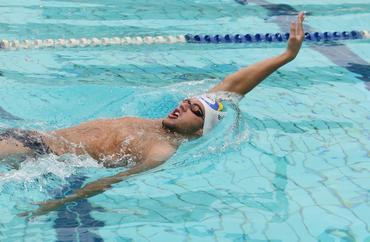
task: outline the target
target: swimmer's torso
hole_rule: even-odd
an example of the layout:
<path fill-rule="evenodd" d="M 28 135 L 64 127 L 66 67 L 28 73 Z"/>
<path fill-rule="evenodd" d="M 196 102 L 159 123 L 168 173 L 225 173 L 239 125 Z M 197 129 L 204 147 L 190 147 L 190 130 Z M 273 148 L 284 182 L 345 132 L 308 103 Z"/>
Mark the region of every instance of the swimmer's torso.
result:
<path fill-rule="evenodd" d="M 160 149 L 165 153 L 173 153 L 176 147 L 170 137 L 160 131 L 161 120 L 151 120 L 127 117 L 118 119 L 100 120 L 87 122 L 74 127 L 53 131 L 46 134 L 43 138 L 44 141 L 55 154 L 59 155 L 67 153 L 88 154 L 97 160 L 102 161 L 105 166 L 125 166 L 129 162 L 140 162 L 146 159 L 150 156 L 154 149 Z"/>

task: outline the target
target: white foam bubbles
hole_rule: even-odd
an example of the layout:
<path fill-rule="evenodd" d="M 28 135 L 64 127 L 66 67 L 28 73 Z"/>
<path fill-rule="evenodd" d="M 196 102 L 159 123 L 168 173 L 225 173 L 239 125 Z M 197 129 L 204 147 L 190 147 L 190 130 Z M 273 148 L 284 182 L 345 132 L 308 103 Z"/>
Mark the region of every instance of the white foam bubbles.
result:
<path fill-rule="evenodd" d="M 30 157 L 20 163 L 19 169 L 14 169 L 0 175 L 0 183 L 12 181 L 20 181 L 31 182 L 36 179 L 44 175 L 50 174 L 50 173 L 62 179 L 66 178 L 73 174 L 76 170 L 76 168 L 87 167 L 103 167 L 97 161 L 88 156 L 79 156 L 70 154 L 66 155 L 58 156 L 53 154 L 49 154 L 35 158 Z"/>

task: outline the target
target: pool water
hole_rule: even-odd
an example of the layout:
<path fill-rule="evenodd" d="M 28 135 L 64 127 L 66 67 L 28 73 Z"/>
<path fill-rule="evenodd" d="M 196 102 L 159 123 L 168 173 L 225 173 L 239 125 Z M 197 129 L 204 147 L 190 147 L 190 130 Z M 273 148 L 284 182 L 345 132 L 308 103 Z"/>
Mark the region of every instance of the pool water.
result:
<path fill-rule="evenodd" d="M 229 102 L 226 117 L 208 136 L 183 144 L 173 157 L 161 166 L 123 181 L 104 193 L 75 203 L 70 203 L 54 212 L 31 219 L 17 217 L 19 213 L 37 208 L 36 202 L 61 197 L 98 178 L 115 174 L 123 169 L 105 169 L 90 157 L 45 155 L 36 159 L 0 161 L 0 241 L 268 241 L 370 241 L 370 192 L 370 124 L 370 43 L 368 39 L 326 44 L 305 44 L 296 60 L 280 69 L 242 99 L 237 105 Z M 209 89 L 227 75 L 247 65 L 282 52 L 286 44 L 262 44 L 217 44 L 203 45 L 191 44 L 44 49 L 0 51 L 0 129 L 15 128 L 50 130 L 72 126 L 88 120 L 126 116 L 157 118 L 165 116 L 183 98 Z M 122 1 L 66 1 L 18 0 L 0 3 L 0 30 L 2 39 L 64 38 L 194 34 L 258 33 L 287 31 L 289 21 L 294 19 L 297 11 L 307 11 L 305 30 L 319 31 L 370 30 L 370 4 L 368 0 L 307 1 L 249 0 L 245 5 L 232 0 Z"/>

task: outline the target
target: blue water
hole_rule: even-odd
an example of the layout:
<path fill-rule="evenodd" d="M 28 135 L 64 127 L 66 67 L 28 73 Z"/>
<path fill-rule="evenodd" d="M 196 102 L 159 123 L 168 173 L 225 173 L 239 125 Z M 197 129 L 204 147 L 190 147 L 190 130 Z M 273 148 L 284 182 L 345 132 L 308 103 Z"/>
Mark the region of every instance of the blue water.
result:
<path fill-rule="evenodd" d="M 76 203 L 69 204 L 55 212 L 29 220 L 16 216 L 21 212 L 36 208 L 35 202 L 61 197 L 89 182 L 116 173 L 123 169 L 105 169 L 90 157 L 69 155 L 60 157 L 49 155 L 21 162 L 5 160 L 0 161 L 0 241 L 231 241 L 355 241 L 370 242 L 369 217 L 370 158 L 369 121 L 370 94 L 369 73 L 370 49 L 368 40 L 342 41 L 339 45 L 315 45 L 305 44 L 297 59 L 276 72 L 250 93 L 236 106 L 230 103 L 227 116 L 210 135 L 182 145 L 176 154 L 162 166 L 124 181 L 102 194 Z M 133 116 L 156 118 L 165 116 L 182 98 L 207 90 L 227 75 L 246 65 L 282 52 L 285 44 L 242 45 L 238 44 L 207 45 L 177 44 L 167 45 L 0 51 L 0 129 L 14 127 L 27 129 L 50 130 L 67 127 L 98 118 Z M 19 0 L 11 2 L 5 1 L 0 2 L 0 32 L 3 39 L 104 37 L 146 35 L 173 35 L 191 33 L 246 33 L 286 31 L 297 10 L 307 10 L 306 28 L 315 31 L 370 30 L 370 4 L 368 0 L 304 1 L 250 0 L 245 6 L 232 0 L 147 1 L 32 1 Z"/>

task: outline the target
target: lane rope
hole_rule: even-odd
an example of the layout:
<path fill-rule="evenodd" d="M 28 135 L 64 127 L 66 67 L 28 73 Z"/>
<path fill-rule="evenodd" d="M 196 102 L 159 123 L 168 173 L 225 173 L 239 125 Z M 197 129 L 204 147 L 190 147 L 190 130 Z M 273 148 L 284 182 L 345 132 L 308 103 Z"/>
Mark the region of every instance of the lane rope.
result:
<path fill-rule="evenodd" d="M 202 44 L 205 43 L 256 43 L 263 42 L 267 43 L 280 42 L 286 42 L 289 38 L 289 33 L 258 33 L 254 34 L 230 34 L 222 35 L 218 34 L 214 35 L 204 35 L 198 34 L 194 35 L 190 34 L 174 36 L 144 36 L 103 38 L 57 39 L 52 39 L 16 40 L 0 40 L 0 49 L 9 50 L 43 48 L 55 48 L 92 47 L 101 46 L 124 45 L 140 45 L 163 44 L 196 43 Z M 332 32 L 305 32 L 305 41 L 322 42 L 356 39 L 370 39 L 370 31 L 354 31 Z"/>
<path fill-rule="evenodd" d="M 268 42 L 266 43 L 275 42 L 284 42 L 288 41 L 290 34 L 288 33 L 268 33 L 264 34 L 259 33 L 255 34 L 238 34 L 232 35 L 228 34 L 224 35 L 185 35 L 187 42 L 196 43 L 245 43 Z M 316 42 L 325 41 L 334 41 L 354 39 L 369 39 L 370 31 L 356 31 L 349 31 L 337 32 L 339 31 L 331 32 L 305 32 L 305 41 L 312 41 Z"/>

